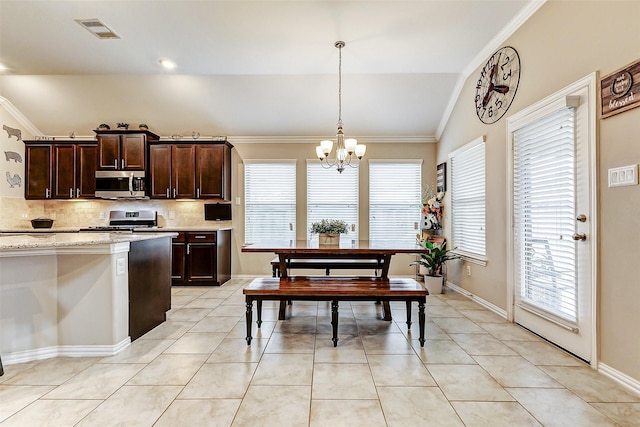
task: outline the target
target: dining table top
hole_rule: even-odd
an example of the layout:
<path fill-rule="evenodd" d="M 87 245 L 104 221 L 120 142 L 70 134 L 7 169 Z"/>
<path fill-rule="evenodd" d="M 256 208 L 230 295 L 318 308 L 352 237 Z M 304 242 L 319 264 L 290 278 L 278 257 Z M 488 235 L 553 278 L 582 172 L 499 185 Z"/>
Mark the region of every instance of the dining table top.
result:
<path fill-rule="evenodd" d="M 241 248 L 241 252 L 253 252 L 260 253 L 269 252 L 273 253 L 304 254 L 381 254 L 379 255 L 402 253 L 415 253 L 424 252 L 425 248 L 417 244 L 415 240 L 411 241 L 403 240 L 359 240 L 342 238 L 339 245 L 320 245 L 318 239 L 304 240 L 268 240 L 247 244 Z"/>

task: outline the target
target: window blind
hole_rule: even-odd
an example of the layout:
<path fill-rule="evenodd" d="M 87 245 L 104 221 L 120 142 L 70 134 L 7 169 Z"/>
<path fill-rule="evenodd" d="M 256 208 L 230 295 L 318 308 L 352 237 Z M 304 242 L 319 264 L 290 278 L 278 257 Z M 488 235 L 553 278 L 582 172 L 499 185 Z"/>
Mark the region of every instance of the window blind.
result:
<path fill-rule="evenodd" d="M 319 161 L 307 160 L 307 236 L 311 238 L 310 230 L 312 222 L 318 222 L 324 219 L 344 220 L 348 226 L 348 232 L 345 236 L 352 239 L 358 239 L 358 202 L 359 184 L 358 169 L 348 167 L 340 174 L 334 168 L 330 169 L 323 168 Z"/>
<path fill-rule="evenodd" d="M 421 160 L 403 160 L 391 161 L 369 160 L 369 235 L 371 240 L 390 240 L 415 241 L 418 230 L 416 226 L 421 220 Z"/>
<path fill-rule="evenodd" d="M 254 161 L 248 160 L 244 162 L 245 180 L 245 242 L 250 243 L 267 240 L 295 240 L 296 236 L 295 226 L 296 222 L 296 160 L 262 161 Z"/>
<path fill-rule="evenodd" d="M 477 256 L 484 257 L 486 253 L 485 232 L 485 146 L 483 137 L 466 145 L 450 155 L 451 171 L 451 207 L 453 248 L 457 246 L 457 250 L 470 256 Z"/>
<path fill-rule="evenodd" d="M 516 241 L 516 276 L 519 281 L 520 301 L 570 321 L 577 321 L 576 258 L 576 243 L 571 239 L 575 229 L 575 191 L 576 181 L 574 170 L 576 160 L 574 144 L 574 108 L 563 108 L 514 131 L 514 234 Z"/>

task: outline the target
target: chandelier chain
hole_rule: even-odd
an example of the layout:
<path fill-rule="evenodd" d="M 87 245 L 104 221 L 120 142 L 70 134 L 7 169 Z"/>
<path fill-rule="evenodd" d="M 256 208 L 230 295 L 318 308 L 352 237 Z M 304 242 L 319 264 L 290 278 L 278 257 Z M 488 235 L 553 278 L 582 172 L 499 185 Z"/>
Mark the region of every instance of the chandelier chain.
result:
<path fill-rule="evenodd" d="M 339 51 L 339 88 L 338 92 L 339 98 L 339 116 L 338 125 L 342 125 L 341 115 L 342 111 L 341 99 L 342 75 L 342 45 L 338 45 Z"/>

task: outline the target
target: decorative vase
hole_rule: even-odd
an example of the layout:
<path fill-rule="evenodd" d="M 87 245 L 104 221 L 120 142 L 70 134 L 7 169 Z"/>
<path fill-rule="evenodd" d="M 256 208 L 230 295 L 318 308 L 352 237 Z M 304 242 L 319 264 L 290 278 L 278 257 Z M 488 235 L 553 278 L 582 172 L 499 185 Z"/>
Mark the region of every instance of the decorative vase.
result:
<path fill-rule="evenodd" d="M 340 234 L 336 233 L 337 234 L 319 233 L 319 245 L 322 246 L 339 246 L 340 240 Z"/>
<path fill-rule="evenodd" d="M 430 294 L 441 294 L 443 285 L 443 275 L 438 276 L 434 276 L 424 275 L 424 282 L 425 286 Z"/>

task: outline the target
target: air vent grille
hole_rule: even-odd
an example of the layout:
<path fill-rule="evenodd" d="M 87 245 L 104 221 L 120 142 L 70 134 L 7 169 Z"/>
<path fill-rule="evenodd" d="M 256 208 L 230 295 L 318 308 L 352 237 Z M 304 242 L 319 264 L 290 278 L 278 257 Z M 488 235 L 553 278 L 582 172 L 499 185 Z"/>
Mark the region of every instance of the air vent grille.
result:
<path fill-rule="evenodd" d="M 101 39 L 120 39 L 120 37 L 98 19 L 76 19 L 75 21 L 83 27 L 92 34 Z"/>

